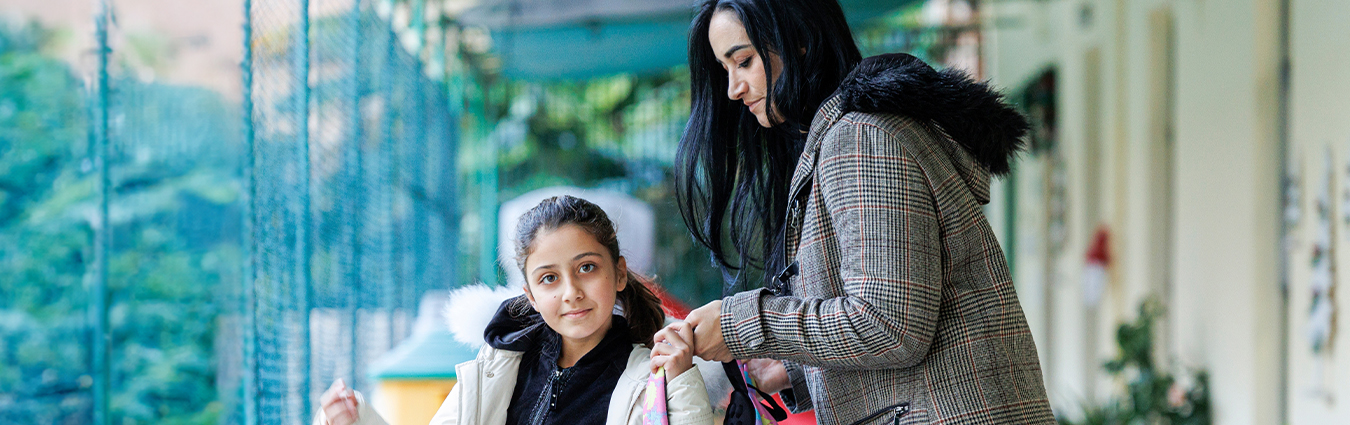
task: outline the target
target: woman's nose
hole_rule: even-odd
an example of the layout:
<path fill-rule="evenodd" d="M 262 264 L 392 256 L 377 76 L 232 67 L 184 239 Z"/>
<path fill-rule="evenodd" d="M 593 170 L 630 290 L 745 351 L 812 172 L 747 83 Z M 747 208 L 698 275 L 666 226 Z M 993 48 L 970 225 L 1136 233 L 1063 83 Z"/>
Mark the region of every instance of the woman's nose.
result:
<path fill-rule="evenodd" d="M 731 75 L 728 75 L 728 90 L 727 95 L 729 99 L 736 100 L 740 99 L 745 92 L 746 86 L 743 82 Z"/>

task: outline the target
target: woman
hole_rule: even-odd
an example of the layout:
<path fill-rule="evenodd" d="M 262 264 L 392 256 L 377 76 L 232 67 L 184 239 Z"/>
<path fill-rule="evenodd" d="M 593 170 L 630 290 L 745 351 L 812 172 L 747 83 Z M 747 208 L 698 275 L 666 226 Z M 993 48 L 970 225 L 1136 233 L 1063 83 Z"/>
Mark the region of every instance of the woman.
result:
<path fill-rule="evenodd" d="M 980 207 L 989 202 L 990 174 L 1006 173 L 1028 125 L 996 92 L 956 71 L 937 71 L 908 54 L 861 59 L 835 0 L 707 0 L 691 26 L 689 53 L 692 90 L 691 118 L 681 142 L 679 198 L 686 223 L 734 283 L 763 279 L 765 288 L 737 293 L 694 310 L 686 320 L 695 326 L 695 355 L 711 360 L 760 359 L 749 364 L 762 391 L 778 391 L 793 412 L 814 409 L 819 423 L 1053 423 L 1032 338 L 1013 288 L 1006 261 Z"/>

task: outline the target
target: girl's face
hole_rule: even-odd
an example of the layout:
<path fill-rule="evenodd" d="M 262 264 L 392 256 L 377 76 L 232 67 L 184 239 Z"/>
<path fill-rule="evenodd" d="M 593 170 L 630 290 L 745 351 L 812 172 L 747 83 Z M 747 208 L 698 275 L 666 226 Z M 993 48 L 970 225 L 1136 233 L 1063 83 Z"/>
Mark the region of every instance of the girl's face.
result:
<path fill-rule="evenodd" d="M 762 127 L 770 127 L 781 120 L 775 107 L 771 108 L 767 103 L 767 85 L 763 56 L 753 47 L 744 27 L 735 13 L 724 10 L 713 14 L 709 24 L 708 36 L 711 47 L 718 61 L 728 74 L 728 97 L 733 100 L 739 100 L 752 112 Z M 776 79 L 782 67 L 781 61 L 775 54 L 768 54 L 772 65 L 773 79 Z"/>
<path fill-rule="evenodd" d="M 611 317 L 617 294 L 627 286 L 626 262 L 622 256 L 613 262 L 608 250 L 591 235 L 575 225 L 566 225 L 551 231 L 541 231 L 534 239 L 534 249 L 525 260 L 526 295 L 534 309 L 539 312 L 548 326 L 562 336 L 565 344 L 579 344 L 587 351 L 597 345 L 611 327 Z"/>

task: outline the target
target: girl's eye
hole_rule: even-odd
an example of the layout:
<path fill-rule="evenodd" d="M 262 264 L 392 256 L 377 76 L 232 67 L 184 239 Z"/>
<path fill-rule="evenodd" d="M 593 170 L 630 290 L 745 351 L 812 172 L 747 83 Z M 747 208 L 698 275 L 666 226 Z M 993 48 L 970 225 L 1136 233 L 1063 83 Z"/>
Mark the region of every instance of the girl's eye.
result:
<path fill-rule="evenodd" d="M 549 275 L 545 275 L 540 278 L 540 283 L 543 284 L 554 283 L 552 282 L 556 281 L 556 276 L 551 274 L 547 274 Z"/>
<path fill-rule="evenodd" d="M 595 265 L 593 264 L 585 264 L 580 267 L 580 271 L 583 273 L 588 273 L 595 270 Z"/>

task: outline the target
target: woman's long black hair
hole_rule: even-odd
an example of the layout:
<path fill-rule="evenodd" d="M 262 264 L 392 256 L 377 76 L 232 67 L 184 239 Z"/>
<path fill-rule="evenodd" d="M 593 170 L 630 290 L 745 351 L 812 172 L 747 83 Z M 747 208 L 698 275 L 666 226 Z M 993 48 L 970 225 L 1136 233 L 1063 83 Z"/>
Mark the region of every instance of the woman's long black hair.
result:
<path fill-rule="evenodd" d="M 715 264 L 722 268 L 728 285 L 749 283 L 745 270 L 764 271 L 770 263 L 778 232 L 784 222 L 790 179 L 802 149 L 800 132 L 807 129 L 819 106 L 862 59 L 837 0 L 706 0 L 691 24 L 689 36 L 689 60 L 691 87 L 691 114 L 679 147 L 676 162 L 676 190 L 683 219 L 696 241 L 710 250 Z M 708 32 L 712 15 L 725 10 L 737 15 L 763 64 L 766 76 L 774 74 L 769 52 L 780 57 L 783 69 L 766 94 L 767 104 L 780 121 L 771 129 L 762 128 L 753 114 L 738 101 L 727 98 L 728 79 L 709 43 Z"/>

